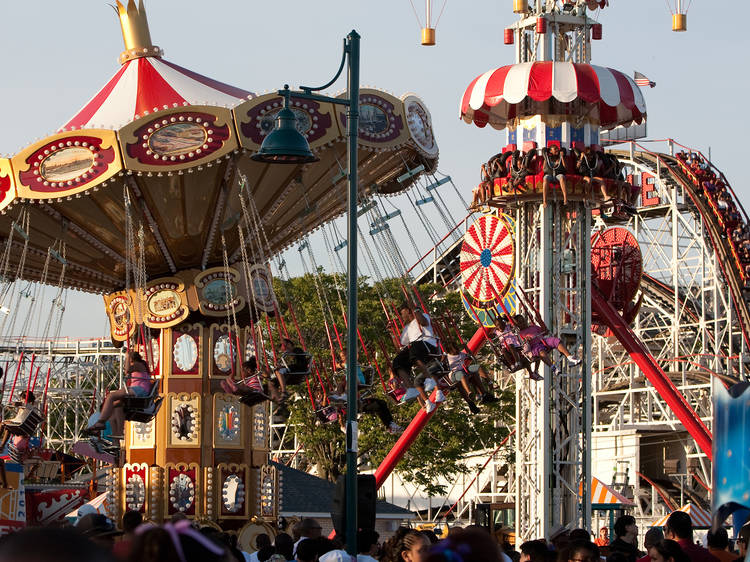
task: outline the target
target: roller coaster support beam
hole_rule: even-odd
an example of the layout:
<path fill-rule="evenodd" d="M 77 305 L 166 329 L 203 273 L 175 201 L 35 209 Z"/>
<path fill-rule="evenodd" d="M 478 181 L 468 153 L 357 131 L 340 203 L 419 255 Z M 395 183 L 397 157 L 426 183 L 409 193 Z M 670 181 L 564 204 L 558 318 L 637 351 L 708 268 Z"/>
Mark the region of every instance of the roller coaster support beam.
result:
<path fill-rule="evenodd" d="M 628 353 L 683 425 L 709 459 L 712 459 L 712 436 L 705 424 L 631 330 L 622 318 L 607 301 L 597 287 L 592 286 L 591 297 L 593 309 L 602 317 Z"/>
<path fill-rule="evenodd" d="M 376 488 L 380 488 L 402 458 L 417 438 L 436 410 L 428 414 L 422 407 L 409 425 L 404 431 L 388 454 L 375 471 Z M 474 354 L 482 345 L 486 339 L 486 330 L 480 327 L 465 346 Z"/>

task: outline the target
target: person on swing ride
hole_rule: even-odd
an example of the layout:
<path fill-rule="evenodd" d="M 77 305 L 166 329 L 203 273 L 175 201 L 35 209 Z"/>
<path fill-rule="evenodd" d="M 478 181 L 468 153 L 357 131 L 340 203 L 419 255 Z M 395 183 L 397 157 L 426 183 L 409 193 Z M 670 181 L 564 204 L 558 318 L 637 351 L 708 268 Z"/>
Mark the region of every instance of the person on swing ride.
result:
<path fill-rule="evenodd" d="M 419 367 L 421 373 L 414 378 L 414 386 L 418 392 L 420 402 L 424 407 L 427 414 L 435 410 L 436 404 L 444 401 L 445 397 L 441 390 L 437 389 L 434 403 L 429 398 L 425 389 L 425 382 L 431 378 L 426 366 L 430 360 L 430 356 L 439 356 L 437 342 L 429 315 L 417 309 L 413 309 L 409 302 L 405 302 L 398 308 L 404 325 L 400 339 L 403 348 L 392 361 L 392 367 L 402 380 L 407 380 L 413 366 Z"/>
<path fill-rule="evenodd" d="M 559 374 L 559 370 L 552 360 L 550 353 L 555 349 L 565 356 L 568 362 L 574 366 L 581 363 L 581 359 L 573 356 L 558 337 L 546 335 L 547 331 L 539 325 L 533 324 L 529 324 L 524 316 L 519 314 L 514 317 L 514 321 L 520 330 L 519 336 L 524 342 L 524 351 L 529 357 L 534 369 L 534 373 L 539 376 L 538 371 L 539 363 L 543 362 L 550 367 L 553 375 Z"/>
<path fill-rule="evenodd" d="M 501 349 L 501 359 L 510 372 L 514 372 L 524 366 L 532 380 L 542 380 L 542 377 L 532 371 L 529 361 L 524 361 L 523 350 L 523 344 L 518 334 L 518 329 L 509 321 L 507 316 L 503 314 L 496 319 L 496 327 L 494 331 Z"/>
<path fill-rule="evenodd" d="M 359 410 L 361 413 L 374 415 L 378 417 L 387 431 L 392 434 L 400 434 L 403 430 L 400 426 L 396 424 L 386 402 L 384 400 L 371 396 L 360 396 L 358 391 L 358 399 L 361 403 Z M 330 400 L 344 403 L 347 399 L 346 391 L 347 387 L 346 375 L 337 384 L 336 394 L 331 394 Z M 367 381 L 361 367 L 357 364 L 357 370 L 358 386 L 367 386 Z M 345 370 L 347 365 L 346 358 L 346 350 L 342 349 L 338 352 L 339 360 L 339 366 Z M 339 407 L 339 421 L 342 425 L 343 423 L 345 409 Z"/>
<path fill-rule="evenodd" d="M 559 146 L 553 144 L 548 148 L 543 150 L 544 165 L 543 170 L 544 175 L 543 180 L 543 206 L 547 207 L 547 196 L 550 182 L 559 182 L 561 192 L 563 196 L 563 204 L 567 206 L 567 186 L 565 177 L 566 171 L 563 155 Z"/>
<path fill-rule="evenodd" d="M 100 432 L 106 428 L 106 423 L 115 412 L 115 408 L 122 408 L 122 399 L 129 395 L 143 398 L 149 396 L 153 388 L 154 381 L 152 379 L 147 364 L 139 353 L 135 351 L 129 351 L 126 356 L 125 370 L 127 374 L 126 379 L 126 387 L 121 389 L 111 391 L 105 400 L 103 404 L 99 418 L 95 423 L 87 428 L 87 431 L 94 433 Z"/>
<path fill-rule="evenodd" d="M 466 364 L 470 357 L 463 351 L 459 350 L 454 342 L 448 340 L 445 344 L 446 357 L 450 371 L 448 375 L 451 383 L 458 385 L 457 388 L 461 396 L 467 404 L 471 413 L 476 415 L 480 410 L 471 398 L 471 391 L 468 383 L 469 375 Z"/>
<path fill-rule="evenodd" d="M 270 400 L 278 401 L 278 396 L 274 385 L 269 385 L 270 395 L 266 394 L 261 376 L 257 367 L 257 361 L 255 356 L 252 356 L 242 364 L 241 378 L 236 382 L 232 375 L 221 381 L 220 385 L 225 392 L 229 394 L 233 394 L 247 399 L 257 398 L 261 401 Z"/>
<path fill-rule="evenodd" d="M 281 402 L 286 400 L 288 396 L 286 388 L 287 382 L 291 380 L 291 384 L 296 384 L 302 381 L 298 381 L 293 377 L 301 375 L 307 375 L 309 371 L 309 357 L 302 348 L 294 344 L 293 340 L 286 338 L 282 338 L 281 343 L 282 366 L 276 368 L 275 374 L 278 382 Z"/>

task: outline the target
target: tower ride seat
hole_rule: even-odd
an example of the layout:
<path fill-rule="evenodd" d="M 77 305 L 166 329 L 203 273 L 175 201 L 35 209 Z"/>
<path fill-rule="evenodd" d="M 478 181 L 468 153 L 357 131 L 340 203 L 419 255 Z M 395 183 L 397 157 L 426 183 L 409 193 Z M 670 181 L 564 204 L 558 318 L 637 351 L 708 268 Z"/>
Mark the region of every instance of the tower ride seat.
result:
<path fill-rule="evenodd" d="M 150 422 L 157 414 L 162 404 L 163 398 L 159 393 L 159 376 L 153 380 L 151 391 L 148 396 L 140 397 L 129 394 L 122 399 L 122 404 L 125 420 L 130 421 L 145 423 Z"/>

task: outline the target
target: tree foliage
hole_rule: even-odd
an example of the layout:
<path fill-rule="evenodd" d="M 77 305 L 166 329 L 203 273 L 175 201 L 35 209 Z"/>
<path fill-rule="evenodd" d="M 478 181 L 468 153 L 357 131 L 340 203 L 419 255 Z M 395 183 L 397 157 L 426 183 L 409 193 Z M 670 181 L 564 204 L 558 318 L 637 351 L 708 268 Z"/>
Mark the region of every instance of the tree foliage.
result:
<path fill-rule="evenodd" d="M 315 414 L 308 394 L 319 392 L 321 379 L 328 388 L 333 384 L 331 352 L 339 349 L 339 339 L 345 347 L 345 328 L 346 289 L 344 276 L 321 273 L 314 276 L 309 274 L 284 281 L 276 281 L 275 290 L 284 310 L 283 317 L 292 338 L 297 339 L 294 316 L 307 351 L 313 354 L 320 377 L 313 373 L 310 378 L 310 388 L 301 388 L 296 399 L 289 402 L 290 418 L 309 462 L 316 465 L 318 474 L 333 481 L 345 471 L 345 436 L 338 422 L 322 423 Z M 503 395 L 498 403 L 482 406 L 481 414 L 471 415 L 458 393 L 452 392 L 395 469 L 401 477 L 425 490 L 431 496 L 447 492 L 438 483 L 440 477 L 450 479 L 468 470 L 464 458 L 468 452 L 491 447 L 505 437 L 512 412 L 512 397 Z M 388 366 L 397 349 L 390 335 L 401 326 L 389 327 L 384 307 L 394 324 L 395 309 L 407 298 L 418 303 L 421 298 L 432 317 L 442 339 L 450 338 L 457 342 L 459 332 L 464 341 L 474 333 L 476 326 L 464 312 L 458 293 L 437 293 L 438 286 L 420 286 L 419 295 L 403 286 L 398 279 L 374 284 L 360 277 L 358 293 L 359 330 L 368 350 L 370 363 L 377 362 L 384 380 L 388 378 Z M 361 466 L 377 467 L 398 438 L 386 432 L 376 416 L 360 415 L 359 455 Z M 376 372 L 373 387 L 374 395 L 387 401 L 396 422 L 404 428 L 408 425 L 419 409 L 417 402 L 400 405 L 386 396 Z M 368 364 L 367 356 L 358 345 L 359 363 Z"/>

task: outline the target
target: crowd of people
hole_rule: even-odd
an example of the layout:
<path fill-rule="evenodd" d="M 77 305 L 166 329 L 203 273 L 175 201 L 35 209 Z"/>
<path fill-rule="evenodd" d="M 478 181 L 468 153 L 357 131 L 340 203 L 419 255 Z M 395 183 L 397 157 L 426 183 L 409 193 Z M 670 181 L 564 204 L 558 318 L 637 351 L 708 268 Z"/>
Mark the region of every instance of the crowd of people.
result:
<path fill-rule="evenodd" d="M 735 260 L 746 290 L 750 290 L 750 225 L 746 224 L 724 180 L 713 171 L 710 165 L 700 154 L 692 152 L 679 152 L 676 156 L 686 170 L 694 183 L 713 211 L 718 222 L 723 232 L 722 236 L 727 240 Z"/>
<path fill-rule="evenodd" d="M 736 540 L 737 551 L 730 544 L 726 529 L 720 527 L 707 534 L 707 548 L 695 543 L 690 515 L 679 511 L 671 513 L 664 528 L 652 527 L 645 533 L 641 550 L 635 518 L 628 515 L 620 516 L 614 526 L 614 539 L 610 541 L 607 527 L 602 528 L 594 540 L 586 529 L 556 528 L 548 539 L 531 540 L 521 544 L 517 550 L 507 540 L 500 542 L 485 528 L 477 526 L 451 527 L 440 539 L 434 532 L 401 527 L 387 540 L 381 541 L 378 532 L 362 529 L 357 536 L 357 556 L 348 555 L 341 541 L 320 536 L 322 529 L 317 520 L 305 518 L 290 527 L 289 533 L 281 532 L 272 537 L 264 533 L 256 535 L 251 553 L 242 550 L 235 533 L 223 532 L 212 526 L 201 526 L 181 515 L 160 526 L 144 522 L 140 513 L 128 510 L 123 516 L 120 529 L 105 515 L 89 512 L 71 526 L 28 528 L 0 538 L 0 562 L 742 562 L 747 554 L 747 544 L 750 537 L 750 522 L 742 528 Z"/>
<path fill-rule="evenodd" d="M 580 184 L 585 199 L 602 198 L 604 202 L 617 201 L 630 205 L 634 205 L 637 192 L 625 178 L 623 168 L 616 156 L 604 152 L 600 146 L 574 142 L 570 151 L 555 142 L 550 142 L 548 147 L 537 149 L 535 145 L 523 152 L 510 145 L 502 152 L 490 158 L 480 169 L 480 184 L 474 191 L 472 206 L 481 205 L 493 196 L 496 186 L 502 193 L 519 194 L 526 193 L 531 187 L 542 193 L 543 206 L 547 206 L 548 194 L 553 183 L 558 185 L 565 205 L 573 185 Z"/>

